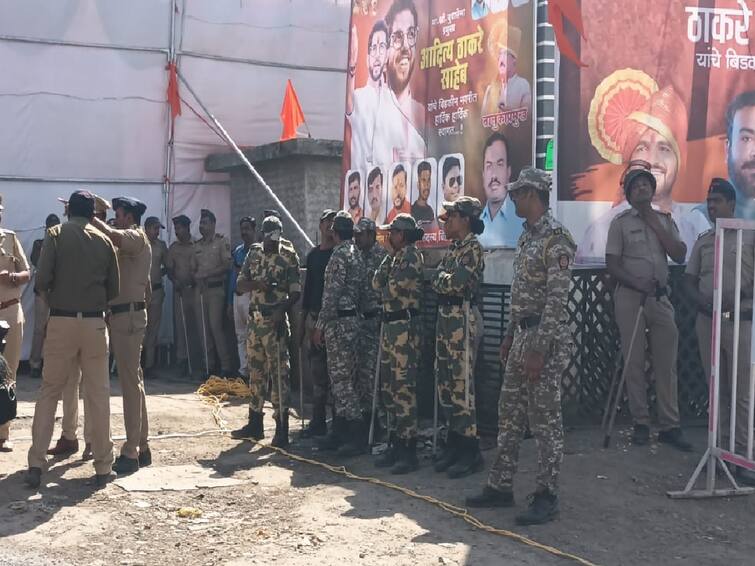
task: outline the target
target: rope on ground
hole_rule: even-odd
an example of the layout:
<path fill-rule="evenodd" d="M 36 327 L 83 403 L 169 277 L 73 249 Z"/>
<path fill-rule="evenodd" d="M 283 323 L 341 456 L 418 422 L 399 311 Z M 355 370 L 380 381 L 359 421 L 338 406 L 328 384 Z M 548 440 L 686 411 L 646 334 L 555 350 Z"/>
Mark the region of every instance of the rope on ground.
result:
<path fill-rule="evenodd" d="M 487 524 L 470 514 L 467 510 L 431 496 L 423 495 L 402 486 L 376 478 L 367 476 L 361 476 L 348 471 L 345 466 L 336 466 L 291 453 L 283 449 L 264 444 L 250 438 L 245 438 L 256 445 L 272 450 L 292 460 L 322 468 L 350 479 L 369 483 L 391 489 L 405 495 L 431 504 L 463 520 L 474 527 L 489 533 L 511 539 L 536 549 L 543 551 L 560 558 L 564 558 L 585 566 L 598 566 L 595 564 L 578 556 L 538 542 L 523 535 L 504 529 L 500 529 Z M 227 432 L 227 423 L 221 414 L 220 400 L 226 392 L 226 387 L 236 391 L 236 385 L 227 385 L 221 382 L 228 381 L 243 381 L 239 379 L 233 380 L 211 377 L 206 384 L 200 386 L 197 393 L 207 404 L 214 405 L 212 414 L 222 432 Z"/>
<path fill-rule="evenodd" d="M 228 430 L 227 423 L 221 414 L 221 404 L 232 397 L 239 398 L 247 398 L 251 396 L 250 388 L 242 378 L 223 378 L 215 376 L 210 376 L 198 389 L 196 393 L 204 403 L 210 406 L 212 411 L 212 415 L 219 428 L 224 432 Z"/>

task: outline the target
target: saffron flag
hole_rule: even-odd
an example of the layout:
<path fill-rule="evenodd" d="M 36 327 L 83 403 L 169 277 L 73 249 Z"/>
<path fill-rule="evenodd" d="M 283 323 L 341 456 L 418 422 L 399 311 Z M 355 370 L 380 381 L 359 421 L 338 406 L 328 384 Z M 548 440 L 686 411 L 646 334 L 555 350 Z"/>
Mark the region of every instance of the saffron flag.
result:
<path fill-rule="evenodd" d="M 167 90 L 167 100 L 170 106 L 171 112 L 171 117 L 174 119 L 181 114 L 181 107 L 180 98 L 178 90 L 178 84 L 176 67 L 174 63 L 169 63 L 167 69 L 169 72 L 169 80 Z"/>
<path fill-rule="evenodd" d="M 581 13 L 581 9 L 576 0 L 549 0 L 548 5 L 548 18 L 549 22 L 553 28 L 556 41 L 559 50 L 565 57 L 581 67 L 586 66 L 579 58 L 567 37 L 564 28 L 564 20 L 569 21 L 575 28 L 581 37 L 586 39 Z"/>
<path fill-rule="evenodd" d="M 288 79 L 280 116 L 283 126 L 282 134 L 279 141 L 283 141 L 296 138 L 297 136 L 297 128 L 306 121 L 296 93 L 290 79 Z"/>

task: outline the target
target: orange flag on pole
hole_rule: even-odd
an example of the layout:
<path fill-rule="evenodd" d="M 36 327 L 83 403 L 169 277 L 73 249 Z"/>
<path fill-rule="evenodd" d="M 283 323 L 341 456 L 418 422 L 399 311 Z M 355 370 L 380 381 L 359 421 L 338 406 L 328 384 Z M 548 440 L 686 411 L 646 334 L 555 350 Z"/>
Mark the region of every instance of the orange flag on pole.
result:
<path fill-rule="evenodd" d="M 297 136 L 297 128 L 306 121 L 296 93 L 290 79 L 288 79 L 284 99 L 280 114 L 280 117 L 284 127 L 279 141 L 283 141 L 296 138 Z"/>
<path fill-rule="evenodd" d="M 562 55 L 577 65 L 583 67 L 587 65 L 580 60 L 568 39 L 564 27 L 565 20 L 572 24 L 582 38 L 586 39 L 580 6 L 578 5 L 576 0 L 549 0 L 547 9 L 549 22 L 553 28 L 557 45 Z"/>
<path fill-rule="evenodd" d="M 181 115 L 181 106 L 178 88 L 177 71 L 174 63 L 169 63 L 167 69 L 169 72 L 169 80 L 167 90 L 167 100 L 170 106 L 171 111 L 171 115 L 173 119 Z"/>

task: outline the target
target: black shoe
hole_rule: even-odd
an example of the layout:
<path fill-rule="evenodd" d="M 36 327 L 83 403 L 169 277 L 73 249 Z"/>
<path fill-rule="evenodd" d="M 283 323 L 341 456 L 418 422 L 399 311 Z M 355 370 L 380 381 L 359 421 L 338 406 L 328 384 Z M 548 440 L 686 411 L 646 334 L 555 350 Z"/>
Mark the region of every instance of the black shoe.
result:
<path fill-rule="evenodd" d="M 106 474 L 95 474 L 95 483 L 96 487 L 100 488 L 105 486 L 109 483 L 115 480 L 118 476 L 116 472 L 112 471 Z"/>
<path fill-rule="evenodd" d="M 86 461 L 94 459 L 93 458 L 92 448 L 91 443 L 87 442 L 86 444 L 85 442 L 85 447 L 81 457 L 82 461 Z"/>
<path fill-rule="evenodd" d="M 456 479 L 464 477 L 483 470 L 484 462 L 479 447 L 479 440 L 475 437 L 461 437 L 462 450 L 459 458 L 456 463 L 449 467 L 447 471 L 447 476 L 452 479 Z"/>
<path fill-rule="evenodd" d="M 327 430 L 325 409 L 325 405 L 315 405 L 313 408 L 313 415 L 307 426 L 302 430 L 300 434 L 302 438 L 308 438 L 324 436 L 327 434 Z"/>
<path fill-rule="evenodd" d="M 286 448 L 289 444 L 289 415 L 287 409 L 283 414 L 281 414 L 275 419 L 276 425 L 275 433 L 272 441 L 271 446 L 279 448 Z"/>
<path fill-rule="evenodd" d="M 149 448 L 143 449 L 145 450 L 140 449 L 138 457 L 138 463 L 140 468 L 150 466 L 152 463 L 152 458 L 151 451 Z"/>
<path fill-rule="evenodd" d="M 41 468 L 37 467 L 30 467 L 28 470 L 24 480 L 27 486 L 33 489 L 38 489 L 41 483 Z"/>
<path fill-rule="evenodd" d="M 650 437 L 650 430 L 647 425 L 639 424 L 635 424 L 632 436 L 632 443 L 635 445 L 642 446 L 648 444 Z"/>
<path fill-rule="evenodd" d="M 681 429 L 677 427 L 658 432 L 658 441 L 672 446 L 683 452 L 693 452 L 693 447 L 684 437 Z"/>
<path fill-rule="evenodd" d="M 465 503 L 467 507 L 478 508 L 483 508 L 512 507 L 515 505 L 513 492 L 509 490 L 502 491 L 486 485 L 480 494 L 466 498 Z"/>
<path fill-rule="evenodd" d="M 251 438 L 255 440 L 260 440 L 264 438 L 263 417 L 263 413 L 257 413 L 250 409 L 248 416 L 248 423 L 241 428 L 231 431 L 231 437 L 235 439 L 242 439 L 240 440 Z"/>
<path fill-rule="evenodd" d="M 395 464 L 397 459 L 396 446 L 396 437 L 391 433 L 388 440 L 388 446 L 385 451 L 375 458 L 374 465 L 378 468 L 386 468 L 391 467 Z"/>
<path fill-rule="evenodd" d="M 514 518 L 517 525 L 534 525 L 543 524 L 553 520 L 559 515 L 558 497 L 546 490 L 540 492 L 536 492 L 530 496 L 530 504 L 527 510 Z"/>
<path fill-rule="evenodd" d="M 337 455 L 341 457 L 350 457 L 359 455 L 364 453 L 367 447 L 366 440 L 364 433 L 364 422 L 361 418 L 356 420 L 347 421 L 347 440 L 338 448 Z"/>
<path fill-rule="evenodd" d="M 332 421 L 330 433 L 325 438 L 318 442 L 318 449 L 322 451 L 335 451 L 345 442 L 346 436 L 346 420 L 338 416 L 334 416 Z"/>
<path fill-rule="evenodd" d="M 449 430 L 448 432 L 445 449 L 440 455 L 434 465 L 435 472 L 446 472 L 449 467 L 457 462 L 460 456 L 459 437 L 455 432 Z"/>
<path fill-rule="evenodd" d="M 129 458 L 121 454 L 115 461 L 113 467 L 113 471 L 120 475 L 126 475 L 134 473 L 139 470 L 139 462 L 137 458 Z"/>
<path fill-rule="evenodd" d="M 403 475 L 414 471 L 418 469 L 419 465 L 416 454 L 416 447 L 417 441 L 415 437 L 409 440 L 403 439 L 397 439 L 397 449 L 398 447 L 397 461 L 390 471 L 391 475 Z"/>

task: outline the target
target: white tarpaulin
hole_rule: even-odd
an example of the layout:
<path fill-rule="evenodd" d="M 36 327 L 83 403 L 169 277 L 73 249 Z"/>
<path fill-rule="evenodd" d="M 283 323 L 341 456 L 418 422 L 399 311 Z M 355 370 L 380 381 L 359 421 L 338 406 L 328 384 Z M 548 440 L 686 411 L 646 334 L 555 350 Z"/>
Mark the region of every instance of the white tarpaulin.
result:
<path fill-rule="evenodd" d="M 131 0 L 127 3 L 97 0 L 0 0 L 0 121 L 0 191 L 4 199 L 3 227 L 18 231 L 28 256 L 33 240 L 41 237 L 45 215 L 63 210 L 56 198 L 84 186 L 103 196 L 132 195 L 146 201 L 149 215 L 157 215 L 170 230 L 168 218 L 183 213 L 192 218 L 195 236 L 201 207 L 214 210 L 218 218 L 218 231 L 229 235 L 232 217 L 226 176 L 204 173 L 204 159 L 208 154 L 230 150 L 204 122 L 200 106 L 181 84 L 178 92 L 202 117 L 197 117 L 185 103 L 174 125 L 173 151 L 169 151 L 170 109 L 166 101 L 168 74 L 166 67 L 173 53 L 179 71 L 240 146 L 253 146 L 277 141 L 281 130 L 279 114 L 287 79 L 294 83 L 313 138 L 341 139 L 350 0 Z M 33 324 L 31 289 L 25 290 L 23 303 L 26 316 L 24 359 L 28 357 Z"/>

